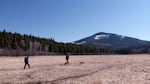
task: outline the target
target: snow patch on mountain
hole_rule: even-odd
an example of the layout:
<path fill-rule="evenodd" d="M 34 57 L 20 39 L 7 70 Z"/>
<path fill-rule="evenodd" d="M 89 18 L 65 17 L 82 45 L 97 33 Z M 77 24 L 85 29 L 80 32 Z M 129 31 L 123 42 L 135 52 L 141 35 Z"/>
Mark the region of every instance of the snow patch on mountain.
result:
<path fill-rule="evenodd" d="M 121 40 L 125 38 L 126 38 L 126 36 L 115 34 L 119 37 L 120 37 Z"/>
<path fill-rule="evenodd" d="M 110 35 L 102 34 L 101 35 L 97 35 L 93 38 L 96 40 L 105 39 L 109 38 Z"/>
<path fill-rule="evenodd" d="M 120 38 L 122 39 L 126 38 L 126 37 L 121 35 Z"/>
<path fill-rule="evenodd" d="M 79 45 L 81 44 L 85 44 L 86 42 L 87 41 L 83 41 L 81 42 L 75 43 Z"/>

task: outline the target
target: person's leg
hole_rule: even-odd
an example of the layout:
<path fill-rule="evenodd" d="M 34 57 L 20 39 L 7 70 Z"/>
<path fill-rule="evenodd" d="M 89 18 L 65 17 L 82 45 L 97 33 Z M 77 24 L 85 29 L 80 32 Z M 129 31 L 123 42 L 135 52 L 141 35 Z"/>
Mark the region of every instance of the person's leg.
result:
<path fill-rule="evenodd" d="M 26 64 L 25 62 L 24 68 L 25 70 Z"/>
<path fill-rule="evenodd" d="M 63 64 L 66 65 L 66 62 Z"/>
<path fill-rule="evenodd" d="M 30 64 L 28 64 L 28 68 L 30 69 Z"/>
<path fill-rule="evenodd" d="M 69 64 L 69 61 L 67 59 L 67 64 Z"/>

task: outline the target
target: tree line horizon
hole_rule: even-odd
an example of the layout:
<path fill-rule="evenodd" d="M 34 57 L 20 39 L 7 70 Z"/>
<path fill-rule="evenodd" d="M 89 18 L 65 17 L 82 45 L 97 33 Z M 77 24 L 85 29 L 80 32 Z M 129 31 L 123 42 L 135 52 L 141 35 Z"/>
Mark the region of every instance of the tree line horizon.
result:
<path fill-rule="evenodd" d="M 98 46 L 93 46 L 81 45 L 70 43 L 57 42 L 53 39 L 55 38 L 43 38 L 31 35 L 16 33 L 8 32 L 5 30 L 1 31 L 0 32 L 0 56 L 13 56 L 30 55 L 64 55 L 65 53 L 69 53 L 75 55 L 93 55 L 110 54 L 137 54 L 150 53 L 150 46 L 143 46 L 131 48 L 121 48 L 119 49 L 109 48 Z"/>

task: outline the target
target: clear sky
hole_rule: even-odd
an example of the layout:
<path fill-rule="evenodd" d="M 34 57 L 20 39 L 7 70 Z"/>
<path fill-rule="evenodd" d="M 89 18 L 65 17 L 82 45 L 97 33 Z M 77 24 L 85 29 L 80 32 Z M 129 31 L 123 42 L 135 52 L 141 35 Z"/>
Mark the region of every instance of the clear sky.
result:
<path fill-rule="evenodd" d="M 17 32 L 23 34 L 31 34 L 36 36 L 48 38 L 51 37 L 60 42 L 69 42 L 77 40 L 91 35 L 100 32 L 114 33 L 129 36 L 138 38 L 144 40 L 149 40 L 150 42 L 150 0 L 0 0 L 0 30 L 1 30 L 5 29 L 6 31 Z"/>

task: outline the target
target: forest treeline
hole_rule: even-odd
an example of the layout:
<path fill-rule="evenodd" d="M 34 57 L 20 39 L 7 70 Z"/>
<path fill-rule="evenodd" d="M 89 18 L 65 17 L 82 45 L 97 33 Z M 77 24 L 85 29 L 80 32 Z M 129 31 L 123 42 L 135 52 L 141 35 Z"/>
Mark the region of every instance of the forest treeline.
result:
<path fill-rule="evenodd" d="M 116 49 L 110 48 L 106 48 L 98 46 L 93 46 L 79 45 L 71 43 L 67 43 L 57 42 L 52 38 L 42 38 L 31 35 L 28 35 L 24 34 L 24 35 L 17 33 L 8 32 L 4 30 L 2 31 L 0 31 L 0 56 L 12 56 L 29 55 L 59 55 L 63 54 L 68 53 L 76 55 L 91 54 L 141 54 L 150 53 L 150 46 L 141 46 L 129 48 L 122 48 Z"/>
<path fill-rule="evenodd" d="M 68 53 L 73 54 L 108 54 L 112 53 L 112 50 L 109 48 L 96 47 L 92 46 L 79 45 L 71 43 L 67 43 L 57 42 L 52 38 L 42 38 L 31 35 L 25 35 L 27 34 L 22 35 L 18 33 L 7 32 L 6 30 L 2 30 L 4 31 L 0 31 L 0 54 L 1 56 L 6 55 L 11 56 L 28 55 L 45 55 L 62 54 Z"/>

